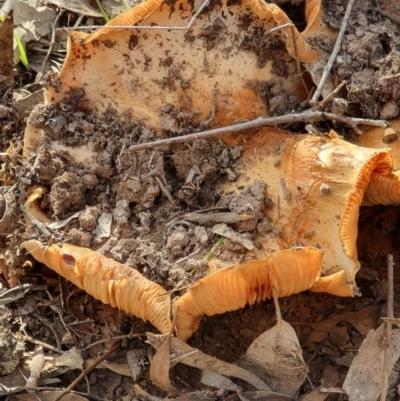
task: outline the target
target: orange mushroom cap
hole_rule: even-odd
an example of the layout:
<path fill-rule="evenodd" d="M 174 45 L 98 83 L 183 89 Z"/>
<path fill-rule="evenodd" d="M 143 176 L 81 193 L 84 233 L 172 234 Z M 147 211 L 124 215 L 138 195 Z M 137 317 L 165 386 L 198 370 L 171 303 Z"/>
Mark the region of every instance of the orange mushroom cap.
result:
<path fill-rule="evenodd" d="M 105 303 L 123 310 L 151 323 L 162 333 L 168 332 L 170 327 L 170 297 L 162 287 L 157 284 L 146 279 L 136 270 L 128 266 L 119 263 L 87 248 L 79 247 L 65 243 L 61 247 L 54 245 L 47 247 L 35 240 L 28 240 L 21 244 L 35 259 L 44 264 L 89 294 Z"/>

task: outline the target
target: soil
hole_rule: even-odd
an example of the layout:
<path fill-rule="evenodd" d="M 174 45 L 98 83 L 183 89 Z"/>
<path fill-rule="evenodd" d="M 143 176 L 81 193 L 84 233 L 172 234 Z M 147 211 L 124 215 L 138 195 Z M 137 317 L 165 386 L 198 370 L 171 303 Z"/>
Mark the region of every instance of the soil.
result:
<path fill-rule="evenodd" d="M 398 116 L 399 112 L 398 104 L 400 100 L 400 90 L 398 82 L 394 76 L 400 72 L 400 49 L 397 39 L 400 33 L 399 24 L 391 20 L 377 10 L 376 2 L 372 0 L 356 4 L 353 9 L 342 45 L 342 49 L 333 68 L 338 81 L 347 80 L 347 99 L 351 106 L 349 113 L 367 118 L 386 118 L 390 119 Z M 334 29 L 339 29 L 345 10 L 341 0 L 323 2 L 326 12 L 326 21 Z"/>
<path fill-rule="evenodd" d="M 126 114 L 120 115 L 111 107 L 101 116 L 82 109 L 80 101 L 84 93 L 81 88 L 58 105 L 37 105 L 29 117 L 30 124 L 45 131 L 44 137 L 26 166 L 17 158 L 8 160 L 3 170 L 13 188 L 0 199 L 4 217 L 0 222 L 4 235 L 1 239 L 9 272 L 1 270 L 3 286 L 29 284 L 34 287 L 27 295 L 10 303 L 0 323 L 11 331 L 17 332 L 21 321 L 29 336 L 66 349 L 78 344 L 81 349 L 103 338 L 155 330 L 150 325 L 101 303 L 74 287 L 42 265 L 37 264 L 19 248 L 20 241 L 33 237 L 49 242 L 41 230 L 28 228 L 17 212 L 11 222 L 7 210 L 25 203 L 27 188 L 33 184 L 43 185 L 47 191 L 38 205 L 48 218 L 61 221 L 80 211 L 84 212 L 51 236 L 53 242 L 67 242 L 94 249 L 105 255 L 135 268 L 148 278 L 169 290 L 177 291 L 192 284 L 206 274 L 207 262 L 204 258 L 221 236 L 213 232 L 217 213 L 253 214 L 252 220 L 226 223 L 230 228 L 242 235 L 255 231 L 262 235 L 271 231 L 271 225 L 261 212 L 268 201 L 268 183 L 256 181 L 231 193 L 218 193 L 217 182 L 236 182 L 235 165 L 243 150 L 240 145 L 230 149 L 220 140 L 199 140 L 179 146 L 129 152 L 129 145 L 154 140 L 156 134 Z M 395 257 L 395 266 L 400 264 L 400 222 L 398 206 L 378 207 L 361 209 L 359 225 L 358 252 L 363 267 L 357 280 L 362 297 L 344 298 L 306 292 L 280 300 L 282 315 L 296 330 L 309 372 L 309 380 L 301 387 L 300 396 L 322 384 L 327 387 L 341 387 L 349 367 L 365 335 L 350 321 L 342 321 L 329 333 L 313 328 L 313 324 L 347 312 L 357 312 L 371 306 L 383 307 L 385 299 L 386 257 L 391 252 Z M 400 84 L 393 76 L 400 73 L 400 27 L 375 9 L 375 1 L 356 2 L 333 72 L 336 82 L 347 80 L 347 89 L 343 95 L 349 105 L 348 116 L 389 119 L 399 116 Z M 267 301 L 237 311 L 205 318 L 188 343 L 208 354 L 228 362 L 238 362 L 254 339 L 275 324 L 275 309 L 272 302 Z M 260 67 L 274 57 L 273 71 L 283 79 L 288 73 L 279 63 L 279 53 L 284 47 L 281 37 L 268 35 L 254 28 L 241 43 L 241 47 L 257 53 Z M 114 371 L 95 370 L 88 377 L 92 396 L 125 399 L 131 392 L 132 379 L 121 375 L 114 366 Z M 175 385 L 183 391 L 196 393 L 199 399 L 225 399 L 232 392 L 206 388 L 198 382 L 199 371 L 178 364 L 169 374 Z M 272 116 L 301 109 L 300 101 L 285 91 L 280 79 L 273 82 L 251 84 L 264 96 Z M 142 360 L 137 382 L 149 393 L 158 397 L 165 396 L 149 382 L 149 362 L 152 348 L 140 337 L 123 340 L 123 358 L 128 351 L 140 352 Z M 160 124 L 166 136 L 187 134 L 201 128 L 190 113 L 184 113 L 167 104 Z M 5 141 L 12 139 L 16 154 L 21 136 L 12 103 L 3 90 L 0 94 L 0 126 L 4 135 L 4 149 L 9 148 Z M 334 29 L 339 29 L 347 1 L 342 0 L 324 1 L 327 22 Z M 13 356 L 2 353 L 0 368 L 10 363 L 22 352 L 18 340 L 0 329 L 0 349 L 14 348 Z M 214 47 L 224 26 L 216 21 L 201 34 L 205 51 Z M 226 239 L 218 251 L 220 258 L 227 260 L 242 254 L 245 248 L 239 243 Z M 98 235 L 99 218 L 106 213 L 112 214 L 112 235 L 103 237 Z M 172 76 L 159 84 L 171 90 L 178 80 L 183 89 L 186 84 L 177 71 L 171 71 Z M 68 386 L 77 375 L 72 369 L 58 375 L 61 381 L 57 386 Z M 390 383 L 388 400 L 397 400 L 398 371 Z M 76 161 L 73 150 L 82 147 L 93 158 L 89 161 Z M 395 273 L 395 307 L 399 308 L 400 274 L 399 269 Z M 304 6 L 302 1 L 277 1 L 286 9 L 293 5 L 300 9 Z M 53 75 L 48 75 L 44 85 L 58 85 Z M 207 218 L 189 216 L 200 211 L 215 215 Z M 83 352 L 85 359 L 98 354 L 94 348 Z M 342 133 L 350 137 L 349 127 L 335 126 Z M 316 128 L 325 131 L 334 124 L 320 123 Z M 87 392 L 86 382 L 81 382 L 75 390 Z M 332 394 L 328 400 L 345 400 L 342 395 Z M 32 352 L 35 346 L 26 342 L 26 348 Z M 61 145 L 56 150 L 50 145 L 55 141 Z M 284 128 L 303 129 L 303 124 Z M 133 35 L 131 46 L 136 46 Z"/>

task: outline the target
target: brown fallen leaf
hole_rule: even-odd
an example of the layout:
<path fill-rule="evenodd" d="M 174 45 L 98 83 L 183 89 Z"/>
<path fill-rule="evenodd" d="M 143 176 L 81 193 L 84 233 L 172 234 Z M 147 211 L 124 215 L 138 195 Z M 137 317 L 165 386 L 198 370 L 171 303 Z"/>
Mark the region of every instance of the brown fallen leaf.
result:
<path fill-rule="evenodd" d="M 150 371 L 150 378 L 153 384 L 164 391 L 168 393 L 176 393 L 179 391 L 171 383 L 169 378 L 170 362 L 170 341 L 171 337 L 169 333 L 165 337 L 162 343 L 158 349 L 151 362 Z"/>
<path fill-rule="evenodd" d="M 224 376 L 218 373 L 207 370 L 203 370 L 201 376 L 200 382 L 205 385 L 211 387 L 218 389 L 222 389 L 230 391 L 239 391 L 243 390 L 232 381 Z"/>
<path fill-rule="evenodd" d="M 136 382 L 140 376 L 143 370 L 144 364 L 145 350 L 140 348 L 138 349 L 129 350 L 126 354 L 126 358 L 131 375 L 132 378 L 134 382 Z"/>
<path fill-rule="evenodd" d="M 55 359 L 55 366 L 58 367 L 68 367 L 72 369 L 77 369 L 82 370 L 83 366 L 83 359 L 80 349 L 79 351 L 76 347 L 72 347 L 72 348 L 67 351 L 66 351 Z"/>
<path fill-rule="evenodd" d="M 191 347 L 175 337 L 171 337 L 170 342 L 170 363 L 174 364 L 179 362 L 199 369 L 206 369 L 210 371 L 219 373 L 225 376 L 239 378 L 252 385 L 259 390 L 270 390 L 269 386 L 256 376 L 242 368 L 235 365 L 224 362 L 203 353 L 199 350 Z M 154 348 L 159 349 L 163 343 L 164 339 L 167 335 L 158 335 L 151 333 L 147 333 L 148 341 Z"/>
<path fill-rule="evenodd" d="M 348 312 L 344 314 L 340 314 L 328 319 L 321 322 L 309 324 L 315 330 L 328 333 L 332 332 L 334 328 L 339 322 L 344 321 L 348 322 L 362 334 L 366 335 L 372 330 L 377 328 L 380 316 L 381 306 L 369 306 L 356 312 Z"/>
<path fill-rule="evenodd" d="M 301 401 L 322 401 L 326 400 L 329 396 L 331 394 L 322 392 L 321 393 L 320 389 L 315 389 L 301 398 Z"/>
<path fill-rule="evenodd" d="M 292 326 L 283 320 L 279 320 L 276 325 L 259 336 L 250 346 L 241 361 L 241 366 L 255 374 L 266 382 L 279 393 L 285 394 L 290 397 L 294 397 L 305 380 L 307 373 L 307 367 L 304 361 L 301 348 L 296 334 Z"/>
<path fill-rule="evenodd" d="M 384 366 L 385 330 L 385 324 L 382 324 L 376 331 L 372 330 L 365 339 L 351 365 L 344 382 L 343 387 L 349 397 L 349 401 L 356 401 L 360 400 L 367 401 L 377 401 L 381 390 Z M 400 329 L 392 329 L 389 352 L 389 372 L 393 369 L 394 365 L 400 356 Z"/>

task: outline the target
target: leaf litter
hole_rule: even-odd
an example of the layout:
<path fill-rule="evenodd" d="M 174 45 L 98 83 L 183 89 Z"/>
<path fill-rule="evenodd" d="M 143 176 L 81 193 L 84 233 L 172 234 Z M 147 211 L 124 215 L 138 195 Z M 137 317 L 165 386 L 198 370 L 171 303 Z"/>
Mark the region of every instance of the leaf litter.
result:
<path fill-rule="evenodd" d="M 48 156 L 45 143 L 37 154 L 44 154 L 33 163 L 34 175 L 22 167 L 16 176 L 25 186 L 20 187 L 22 204 L 28 198 L 23 194 L 32 180 L 52 188 L 38 199 L 38 205 L 48 218 L 68 219 L 68 215 L 90 207 L 96 208 L 102 213 L 112 213 L 118 225 L 116 238 L 105 230 L 105 243 L 98 243 L 93 232 L 92 221 L 97 225 L 100 214 L 96 211 L 77 221 L 70 219 L 60 238 L 80 245 L 101 246 L 103 253 L 137 268 L 149 278 L 161 284 L 167 289 L 173 289 L 179 283 L 188 284 L 205 274 L 196 257 L 184 269 L 176 267 L 173 260 L 191 255 L 201 244 L 193 239 L 196 227 L 182 222 L 166 233 L 163 227 L 172 214 L 192 213 L 204 208 L 213 207 L 222 198 L 221 204 L 226 204 L 236 196 L 217 193 L 214 185 L 220 173 L 231 179 L 239 149 L 230 149 L 217 142 L 211 146 L 202 142 L 192 144 L 177 151 L 143 152 L 134 159 L 119 151 L 134 141 L 152 139 L 154 135 L 128 116 L 119 116 L 111 109 L 101 118 L 75 109 L 80 97 L 73 97 L 61 104 L 60 109 L 42 108 L 31 117 L 44 120 L 35 123 L 38 128 L 47 127 L 48 140 L 59 139 L 66 145 L 86 146 L 97 154 L 94 168 L 84 159 L 76 164 L 62 145 Z M 282 299 L 282 310 L 292 324 L 302 345 L 314 330 L 324 332 L 329 335 L 311 342 L 303 349 L 306 360 L 313 355 L 309 368 L 312 382 L 332 384 L 324 367 L 341 359 L 354 347 L 358 347 L 370 328 L 376 328 L 379 307 L 369 306 L 376 296 L 369 288 L 371 282 L 365 281 L 363 290 L 370 298 L 346 300 L 314 294 L 300 295 Z M 63 311 L 68 327 L 72 332 L 78 314 L 83 321 L 89 318 L 105 324 L 111 336 L 118 335 L 133 323 L 136 330 L 148 328 L 141 323 L 121 315 L 71 289 L 45 268 L 34 271 L 33 282 L 45 283 L 53 291 L 50 299 L 42 290 L 36 302 L 22 302 L 20 310 L 4 317 L 2 324 L 15 328 L 19 312 L 26 319 L 28 332 L 52 344 L 52 338 L 67 333 L 61 322 L 50 312 L 49 305 L 72 305 L 72 301 L 79 305 L 74 314 Z M 201 345 L 207 354 L 230 360 L 244 355 L 243 343 L 251 343 L 259 334 L 274 335 L 274 331 L 265 331 L 274 318 L 267 319 L 271 304 L 265 304 L 214 318 L 206 318 L 199 332 L 194 335 L 193 342 Z M 365 221 L 361 217 L 360 228 L 369 227 L 368 220 L 376 223 L 371 230 L 378 232 L 389 249 L 393 249 L 397 236 L 397 220 L 391 221 L 393 225 L 389 230 L 381 208 L 375 208 Z M 385 89 L 362 111 L 366 115 L 375 117 L 377 108 L 385 118 L 395 117 L 397 93 L 389 94 Z M 30 274 L 21 269 L 24 258 L 10 246 L 4 254 L 11 278 L 31 281 Z M 379 271 L 379 263 L 386 255 L 378 250 L 368 251 L 369 247 L 363 247 L 364 263 Z M 39 307 L 53 320 L 55 331 L 51 330 L 52 325 L 40 326 L 31 313 Z M 98 337 L 86 329 L 73 334 L 81 346 L 92 343 Z M 358 93 L 358 83 L 354 77 L 349 98 L 359 107 L 363 99 L 364 88 Z M 205 227 L 207 235 L 202 237 L 206 251 L 216 240 L 211 228 Z M 146 364 L 141 374 L 142 385 L 151 392 L 158 394 L 147 381 Z M 181 128 L 181 117 L 190 122 L 190 116 L 181 116 L 170 110 L 175 127 Z M 192 163 L 199 163 L 199 173 L 187 182 Z M 92 373 L 91 381 L 99 383 L 107 376 L 103 373 Z M 210 358 L 204 355 L 204 360 L 192 362 L 198 368 L 211 363 Z M 386 52 L 392 26 L 380 43 Z M 376 69 L 376 63 L 359 58 L 359 63 Z M 344 379 L 345 371 L 342 365 L 337 365 L 339 381 Z M 352 372 L 355 381 L 348 393 L 359 387 L 359 378 Z M 226 330 L 231 331 L 233 344 L 226 344 Z M 252 393 L 244 391 L 238 399 L 252 399 Z M 367 29 L 358 11 L 357 24 Z M 85 138 L 84 133 L 96 133 L 89 143 Z M 254 398 L 269 397 L 265 392 L 256 392 Z M 224 210 L 235 214 L 238 209 L 232 206 Z M 165 244 L 166 252 L 156 246 L 159 242 Z M 242 236 L 245 229 L 232 225 Z M 62 171 L 67 173 L 62 180 L 56 180 Z M 168 349 L 164 346 L 163 357 L 168 359 Z M 62 131 L 57 132 L 56 122 L 61 122 Z M 247 187 L 242 189 L 243 196 L 251 190 Z M 334 314 L 330 320 L 314 323 Z M 211 357 L 217 366 L 223 361 Z M 46 393 L 39 392 L 40 399 L 46 399 Z M 147 346 L 137 340 L 131 340 L 142 347 Z M 372 282 L 373 290 L 379 291 L 377 284 Z M 329 12 L 331 25 L 335 13 Z M 175 203 L 170 202 L 168 194 L 172 194 Z M 302 320 L 303 325 L 296 325 L 296 319 Z M 138 185 L 137 178 L 143 176 L 143 181 Z M 180 340 L 171 337 L 172 345 Z M 350 43 L 354 38 L 349 35 L 346 39 Z M 186 353 L 193 352 L 194 348 L 186 349 Z M 193 278 L 187 275 L 194 269 Z M 228 368 L 223 373 L 232 375 Z M 256 209 L 258 204 L 253 203 L 251 208 Z M 378 50 L 372 55 L 380 57 Z M 379 19 L 378 12 L 372 18 Z M 11 118 L 9 127 L 15 124 Z"/>

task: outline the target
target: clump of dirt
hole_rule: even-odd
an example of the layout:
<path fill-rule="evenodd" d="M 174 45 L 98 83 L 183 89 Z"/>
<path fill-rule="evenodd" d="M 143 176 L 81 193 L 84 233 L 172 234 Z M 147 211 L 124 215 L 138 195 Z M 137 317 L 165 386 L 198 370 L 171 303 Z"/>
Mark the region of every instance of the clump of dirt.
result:
<path fill-rule="evenodd" d="M 300 101 L 294 96 L 287 91 L 284 87 L 284 81 L 282 78 L 278 78 L 267 81 L 260 82 L 249 82 L 249 86 L 257 93 L 261 96 L 268 108 L 271 116 L 277 116 L 291 113 L 295 111 L 300 111 L 301 107 Z"/>
<path fill-rule="evenodd" d="M 242 151 L 241 147 L 229 148 L 219 141 L 197 140 L 174 151 L 169 148 L 144 150 L 133 153 L 128 150 L 131 143 L 151 140 L 154 134 L 134 121 L 127 114 L 119 115 L 111 108 L 101 117 L 79 109 L 80 91 L 76 91 L 72 100 L 68 99 L 61 103 L 72 107 L 58 106 L 38 106 L 31 117 L 29 123 L 44 130 L 44 137 L 31 160 L 32 169 L 26 173 L 26 181 L 43 185 L 48 188 L 48 201 L 40 203 L 48 216 L 61 220 L 66 218 L 73 212 L 84 211 L 61 231 L 61 239 L 77 245 L 94 248 L 108 256 L 137 268 L 150 279 L 161 284 L 166 288 L 172 288 L 180 282 L 192 282 L 205 274 L 203 258 L 219 238 L 211 229 L 213 225 L 201 220 L 186 220 L 187 213 L 215 207 L 238 214 L 250 214 L 255 217 L 251 221 L 229 224 L 233 229 L 242 232 L 252 230 L 262 222 L 262 209 L 265 185 L 258 182 L 226 200 L 216 191 L 216 184 L 224 180 L 234 181 L 237 176 L 234 171 L 235 163 Z M 184 115 L 168 109 L 184 130 L 192 129 L 192 115 Z M 183 258 L 188 262 L 180 265 L 175 263 Z M 109 215 L 112 222 L 108 223 L 102 217 Z M 231 251 L 235 252 L 237 247 L 232 246 Z M 187 274 L 194 269 L 196 274 Z M 108 226 L 111 232 L 107 234 Z"/>
<path fill-rule="evenodd" d="M 61 175 L 54 178 L 50 193 L 50 203 L 55 215 L 59 216 L 65 213 L 66 211 L 70 211 L 77 207 L 84 207 L 84 187 L 77 175 L 71 172 L 65 172 Z"/>
<path fill-rule="evenodd" d="M 242 26 L 246 33 L 240 45 L 241 48 L 254 52 L 257 56 L 258 60 L 258 67 L 263 68 L 269 60 L 272 60 L 272 72 L 280 77 L 287 78 L 289 72 L 286 64 L 280 62 L 281 57 L 285 57 L 286 49 L 284 42 L 278 33 L 270 33 L 266 32 L 264 26 L 255 24 L 250 15 L 243 18 L 239 27 Z"/>
<path fill-rule="evenodd" d="M 400 88 L 395 77 L 400 73 L 400 49 L 397 38 L 400 34 L 400 26 L 376 10 L 375 1 L 370 0 L 354 5 L 342 44 L 341 50 L 335 62 L 333 70 L 339 81 L 346 80 L 348 92 L 347 99 L 352 107 L 348 110 L 358 117 L 390 119 L 399 116 Z M 341 0 L 323 2 L 326 11 L 325 16 L 327 22 L 333 29 L 339 29 L 345 10 L 345 6 Z"/>

